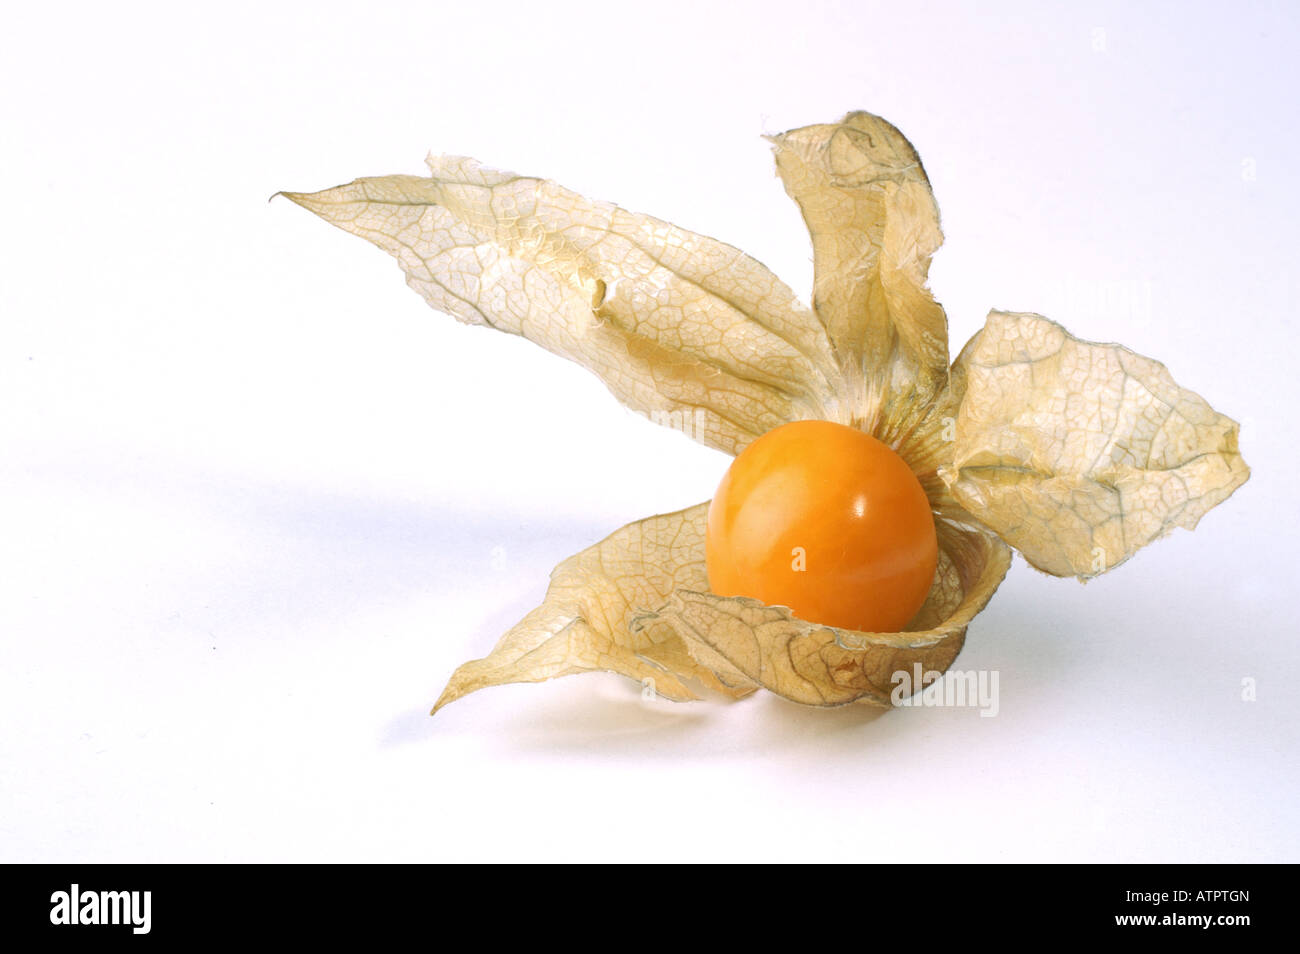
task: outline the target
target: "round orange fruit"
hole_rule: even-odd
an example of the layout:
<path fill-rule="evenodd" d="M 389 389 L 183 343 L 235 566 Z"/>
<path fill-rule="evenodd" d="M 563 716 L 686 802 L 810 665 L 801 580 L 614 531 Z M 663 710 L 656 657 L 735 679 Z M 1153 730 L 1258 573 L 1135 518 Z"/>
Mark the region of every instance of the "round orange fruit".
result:
<path fill-rule="evenodd" d="M 937 562 L 937 539 L 929 501 L 917 478 L 898 454 L 876 438 L 846 425 L 823 421 L 800 421 L 781 426 L 756 439 L 732 462 L 709 507 L 706 544 L 707 571 L 711 590 L 721 596 L 749 596 L 766 604 L 788 606 L 795 616 L 810 622 L 862 631 L 899 632 L 921 607 L 931 586 Z"/>

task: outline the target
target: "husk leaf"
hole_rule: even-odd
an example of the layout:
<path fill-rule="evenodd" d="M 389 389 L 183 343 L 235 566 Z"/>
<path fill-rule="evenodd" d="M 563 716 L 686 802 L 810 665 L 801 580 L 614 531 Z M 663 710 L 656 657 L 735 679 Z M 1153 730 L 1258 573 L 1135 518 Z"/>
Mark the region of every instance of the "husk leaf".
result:
<path fill-rule="evenodd" d="M 1057 576 L 1093 577 L 1122 563 L 1142 547 L 1180 526 L 1193 529 L 1202 516 L 1246 481 L 1250 473 L 1238 451 L 1238 425 L 1175 382 L 1163 364 L 1118 345 L 1082 341 L 1043 316 L 994 311 L 960 357 L 966 387 L 956 418 L 951 463 L 938 472 L 959 504 L 1023 554 L 1036 568 Z"/>
<path fill-rule="evenodd" d="M 457 668 L 432 711 L 478 689 L 514 682 L 535 682 L 579 672 L 609 670 L 643 682 L 660 695 L 678 701 L 698 698 L 697 688 L 702 687 L 736 696 L 752 691 L 752 684 L 729 685 L 695 662 L 669 626 L 635 622 L 662 606 L 675 590 L 708 588 L 703 556 L 707 503 L 680 511 L 648 518 L 626 525 L 598 543 L 565 560 L 555 568 L 543 603 L 507 632 L 488 656 Z"/>
<path fill-rule="evenodd" d="M 488 657 L 458 667 L 433 711 L 477 689 L 513 682 L 533 682 L 584 671 L 607 670 L 640 680 L 665 697 L 679 701 L 696 698 L 697 686 L 739 697 L 759 686 L 797 702 L 822 707 L 860 701 L 889 706 L 892 674 L 919 663 L 926 671 L 945 671 L 962 647 L 967 625 L 991 597 L 1009 567 L 1010 550 L 991 533 L 940 522 L 940 560 L 931 594 L 905 633 L 866 633 L 825 627 L 797 619 L 786 608 L 766 606 L 749 599 L 719 597 L 707 592 L 704 543 L 707 503 L 684 510 L 635 522 L 558 565 L 543 603 L 506 634 Z"/>
<path fill-rule="evenodd" d="M 931 257 L 942 242 L 938 210 L 920 160 L 912 144 L 891 124 L 867 112 L 853 112 L 837 123 L 809 126 L 772 137 L 778 171 L 790 196 L 799 204 L 812 239 L 814 258 L 814 310 L 826 330 L 844 377 L 843 389 L 830 409 L 844 423 L 850 423 L 891 444 L 912 426 L 946 384 L 948 357 L 946 316 L 925 285 Z"/>
<path fill-rule="evenodd" d="M 791 701 L 812 706 L 838 706 L 853 702 L 890 706 L 896 672 L 910 672 L 918 663 L 924 671 L 945 672 L 961 649 L 968 623 L 983 609 L 1009 569 L 1011 551 L 992 534 L 942 521 L 938 523 L 940 557 L 934 584 L 926 602 L 903 633 L 871 633 L 840 629 L 800 620 L 785 607 L 769 606 L 745 597 L 721 597 L 708 592 L 678 590 L 654 618 L 669 625 L 698 662 L 717 671 L 738 674 Z"/>
<path fill-rule="evenodd" d="M 552 182 L 485 168 L 472 158 L 429 157 L 430 177 L 396 175 L 364 179 L 312 194 L 283 194 L 341 229 L 363 237 L 396 257 L 410 284 L 433 307 L 464 321 L 522 336 L 593 371 L 626 405 L 724 452 L 736 454 L 755 438 L 786 421 L 816 416 L 837 375 L 823 328 L 809 310 L 765 267 L 736 248 L 656 219 L 583 197 Z"/>

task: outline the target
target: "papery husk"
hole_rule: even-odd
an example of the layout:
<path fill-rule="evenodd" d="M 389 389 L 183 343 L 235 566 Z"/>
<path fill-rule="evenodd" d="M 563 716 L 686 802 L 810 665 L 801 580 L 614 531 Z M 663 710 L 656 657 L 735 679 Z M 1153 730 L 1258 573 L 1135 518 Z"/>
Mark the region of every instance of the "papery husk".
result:
<path fill-rule="evenodd" d="M 611 671 L 642 682 L 661 696 L 678 702 L 698 698 L 700 687 L 731 695 L 744 695 L 753 688 L 730 686 L 691 659 L 683 644 L 666 626 L 633 624 L 640 618 L 659 606 L 678 588 L 707 588 L 703 558 L 707 503 L 681 511 L 652 517 L 626 525 L 598 543 L 566 559 L 554 568 L 544 601 L 507 632 L 488 657 L 466 663 L 455 671 L 432 711 L 471 692 L 491 686 L 517 682 L 535 682 L 584 671 Z"/>
<path fill-rule="evenodd" d="M 432 307 L 467 322 L 522 336 L 591 370 L 626 405 L 711 447 L 736 455 L 756 437 L 789 420 L 818 416 L 826 396 L 838 388 L 838 376 L 824 332 L 811 312 L 765 266 L 733 247 L 654 218 L 583 197 L 552 182 L 490 169 L 467 157 L 430 156 L 431 177 L 397 176 L 365 178 L 314 194 L 283 194 L 340 228 L 369 240 L 396 257 L 410 284 Z"/>
<path fill-rule="evenodd" d="M 931 257 L 943 241 L 938 211 L 926 173 L 912 144 L 890 123 L 866 112 L 853 112 L 838 123 L 804 127 L 771 138 L 778 171 L 789 195 L 798 203 L 811 237 L 814 256 L 814 309 L 826 332 L 844 377 L 841 392 L 827 405 L 827 417 L 859 428 L 894 446 L 923 417 L 934 398 L 947 386 L 948 355 L 947 318 L 926 284 Z"/>
<path fill-rule="evenodd" d="M 918 665 L 925 673 L 944 673 L 960 653 L 969 622 L 983 609 L 1010 567 L 1011 550 L 991 534 L 941 521 L 938 526 L 940 557 L 935 583 L 923 607 L 904 632 L 888 633 L 845 630 L 800 620 L 784 607 L 765 605 L 752 599 L 681 590 L 654 616 L 677 632 L 697 662 L 735 678 L 739 674 L 779 696 L 804 705 L 826 707 L 861 702 L 887 707 L 912 694 L 901 690 L 900 673 L 909 676 Z"/>
<path fill-rule="evenodd" d="M 395 255 L 410 284 L 430 305 L 463 321 L 518 334 L 593 371 L 625 404 L 710 446 L 736 455 L 757 437 L 786 422 L 817 417 L 860 428 L 894 448 L 917 475 L 934 512 L 941 551 L 935 584 L 924 607 L 902 633 L 858 633 L 798 620 L 785 608 L 710 594 L 704 564 L 705 504 L 630 524 L 556 567 L 543 603 L 504 635 L 490 655 L 457 668 L 434 710 L 479 688 L 597 670 L 621 673 L 676 701 L 710 691 L 738 697 L 761 687 L 799 703 L 818 706 L 895 702 L 894 672 L 946 670 L 961 648 L 967 627 L 1006 574 L 1012 545 L 1045 572 L 1086 578 L 1110 569 L 1175 526 L 1190 526 L 1249 477 L 1237 449 L 1237 425 L 1173 382 L 1162 365 L 1116 345 L 1082 342 L 1041 316 L 996 312 L 949 367 L 946 316 L 925 284 L 931 257 L 942 241 L 938 209 L 917 152 L 895 126 L 859 111 L 836 123 L 803 127 L 771 138 L 779 175 L 810 230 L 816 280 L 810 309 L 768 270 L 731 245 L 582 196 L 548 181 L 496 171 L 464 157 L 429 157 L 430 176 L 370 177 L 315 194 L 285 193 L 292 201 Z"/>
<path fill-rule="evenodd" d="M 1238 452 L 1238 425 L 1174 381 L 1164 365 L 1121 346 L 1078 340 L 1059 325 L 1039 315 L 994 311 L 957 361 L 964 380 L 949 463 L 937 472 L 956 501 L 1045 573 L 1088 579 L 1117 566 L 1176 527 L 1194 528 L 1204 514 L 1248 480 L 1249 470 Z"/>
<path fill-rule="evenodd" d="M 752 599 L 719 597 L 707 591 L 704 541 L 708 504 L 635 522 L 558 565 L 543 603 L 508 632 L 489 656 L 458 667 L 433 711 L 477 689 L 513 682 L 535 682 L 582 671 L 611 671 L 636 679 L 666 698 L 681 701 L 695 698 L 700 687 L 738 698 L 761 687 L 793 701 L 814 706 L 836 706 L 859 701 L 887 707 L 898 690 L 894 673 L 911 673 L 917 664 L 926 672 L 945 672 L 961 649 L 968 623 L 985 605 L 1009 568 L 1010 550 L 992 534 L 942 521 L 939 526 L 940 558 L 932 591 L 905 633 L 868 633 L 827 627 L 797 619 L 784 607 L 766 606 Z"/>

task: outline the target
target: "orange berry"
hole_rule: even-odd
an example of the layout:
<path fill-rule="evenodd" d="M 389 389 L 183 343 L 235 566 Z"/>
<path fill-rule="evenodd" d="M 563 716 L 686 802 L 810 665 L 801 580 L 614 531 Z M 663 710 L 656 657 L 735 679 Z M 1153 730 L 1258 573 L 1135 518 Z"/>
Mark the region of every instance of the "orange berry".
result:
<path fill-rule="evenodd" d="M 749 596 L 770 605 L 786 605 L 799 619 L 852 630 L 899 632 L 922 606 L 933 581 L 937 560 L 937 540 L 929 500 L 909 466 L 886 444 L 852 427 L 824 421 L 800 421 L 781 426 L 756 439 L 732 462 L 709 508 L 706 545 L 707 571 L 711 590 L 721 596 Z"/>

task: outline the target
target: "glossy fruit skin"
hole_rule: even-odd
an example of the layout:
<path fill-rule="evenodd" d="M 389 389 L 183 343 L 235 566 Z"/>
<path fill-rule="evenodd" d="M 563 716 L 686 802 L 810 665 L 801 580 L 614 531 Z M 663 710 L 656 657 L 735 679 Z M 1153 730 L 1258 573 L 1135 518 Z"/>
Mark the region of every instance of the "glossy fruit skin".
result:
<path fill-rule="evenodd" d="M 918 480 L 901 457 L 879 440 L 848 426 L 824 421 L 800 421 L 781 426 L 755 440 L 732 462 L 709 507 L 705 555 L 711 591 L 722 596 L 750 596 L 768 605 L 785 605 L 801 620 L 869 632 L 900 632 L 922 605 L 933 581 L 937 560 L 937 543 L 930 503 Z"/>

